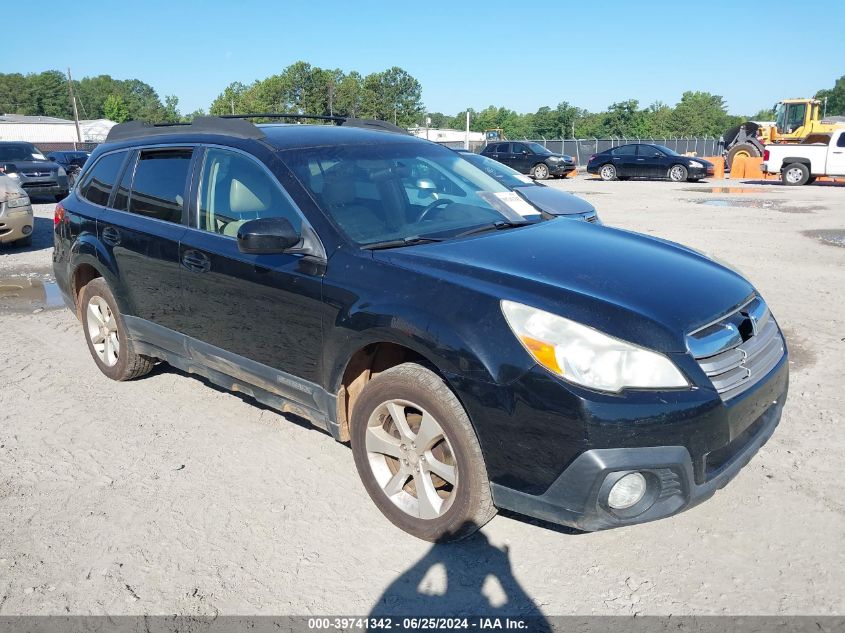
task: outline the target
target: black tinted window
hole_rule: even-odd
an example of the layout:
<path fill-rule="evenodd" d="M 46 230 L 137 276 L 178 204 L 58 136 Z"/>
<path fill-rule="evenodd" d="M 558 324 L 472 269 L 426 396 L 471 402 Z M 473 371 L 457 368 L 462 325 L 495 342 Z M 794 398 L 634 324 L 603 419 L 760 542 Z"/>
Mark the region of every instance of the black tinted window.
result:
<path fill-rule="evenodd" d="M 841 133 L 839 137 L 837 142 L 837 146 L 840 147 L 845 147 L 845 133 Z"/>
<path fill-rule="evenodd" d="M 191 160 L 192 150 L 150 150 L 141 152 L 135 172 L 129 206 L 129 212 L 175 223 L 181 223 L 186 184 Z"/>
<path fill-rule="evenodd" d="M 646 157 L 653 157 L 657 155 L 663 155 L 656 147 L 649 145 L 639 145 L 638 152 L 639 156 Z"/>
<path fill-rule="evenodd" d="M 509 153 L 509 143 L 500 143 L 497 147 L 496 152 L 499 153 Z"/>
<path fill-rule="evenodd" d="M 135 161 L 133 158 L 128 166 L 127 165 L 117 189 L 112 207 L 123 211 L 128 211 L 128 206 L 131 186 L 134 173 Z"/>
<path fill-rule="evenodd" d="M 107 206 L 110 194 L 126 154 L 125 152 L 118 152 L 104 156 L 98 160 L 81 185 L 79 192 L 82 197 L 95 204 Z"/>
<path fill-rule="evenodd" d="M 636 151 L 636 145 L 625 145 L 612 150 L 612 154 L 616 156 L 631 156 L 635 155 Z"/>
<path fill-rule="evenodd" d="M 524 144 L 518 143 L 514 143 L 513 145 L 512 143 L 513 150 L 512 148 L 512 153 L 516 153 L 518 154 L 523 152 L 527 152 L 527 148 Z"/>

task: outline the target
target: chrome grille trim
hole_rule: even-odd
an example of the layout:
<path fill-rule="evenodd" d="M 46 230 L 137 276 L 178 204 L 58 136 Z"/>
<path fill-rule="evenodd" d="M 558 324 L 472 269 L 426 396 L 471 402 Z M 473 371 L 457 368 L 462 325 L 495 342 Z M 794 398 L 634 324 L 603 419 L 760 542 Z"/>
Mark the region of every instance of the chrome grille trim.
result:
<path fill-rule="evenodd" d="M 778 327 L 766 305 L 759 297 L 754 297 L 740 307 L 716 321 L 694 331 L 687 335 L 687 344 L 691 353 L 724 401 L 743 393 L 765 377 L 778 364 L 785 352 L 785 345 Z"/>

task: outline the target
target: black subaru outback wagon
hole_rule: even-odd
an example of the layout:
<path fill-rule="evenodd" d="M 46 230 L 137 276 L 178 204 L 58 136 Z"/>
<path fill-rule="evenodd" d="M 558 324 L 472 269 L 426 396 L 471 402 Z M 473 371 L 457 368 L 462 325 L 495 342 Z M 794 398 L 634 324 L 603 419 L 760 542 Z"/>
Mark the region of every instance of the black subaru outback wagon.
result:
<path fill-rule="evenodd" d="M 117 381 L 138 378 L 163 361 L 285 412 L 296 412 L 351 446 L 360 477 L 376 505 L 395 525 L 426 540 L 461 538 L 490 519 L 499 507 L 589 531 L 667 517 L 703 501 L 734 477 L 772 433 L 780 419 L 788 384 L 787 352 L 779 327 L 760 295 L 738 274 L 685 247 L 614 228 L 558 219 L 526 223 L 512 192 L 450 150 L 411 136 L 363 128 L 361 121 L 341 120 L 341 125 L 254 125 L 244 120 L 206 118 L 181 127 L 116 126 L 90 159 L 70 196 L 56 208 L 54 269 L 65 300 L 80 318 L 91 355 L 104 374 Z"/>

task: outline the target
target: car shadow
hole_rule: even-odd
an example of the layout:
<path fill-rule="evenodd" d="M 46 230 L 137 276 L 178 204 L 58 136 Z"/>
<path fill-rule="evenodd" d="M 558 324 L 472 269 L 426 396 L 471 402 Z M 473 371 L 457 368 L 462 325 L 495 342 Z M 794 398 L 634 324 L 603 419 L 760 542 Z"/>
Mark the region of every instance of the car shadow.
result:
<path fill-rule="evenodd" d="M 53 239 L 53 223 L 51 219 L 39 217 L 35 216 L 33 223 L 32 244 L 28 246 L 18 246 L 13 243 L 8 243 L 0 244 L 0 248 L 4 254 L 12 254 L 24 252 L 43 250 L 53 248 L 54 244 Z"/>
<path fill-rule="evenodd" d="M 514 576 L 507 545 L 501 548 L 491 544 L 483 532 L 479 531 L 464 540 L 454 543 L 436 543 L 419 559 L 390 584 L 372 607 L 369 617 L 373 619 L 388 617 L 461 618 L 518 618 L 526 622 L 529 631 L 551 631 L 551 627 L 535 602 L 526 592 Z"/>

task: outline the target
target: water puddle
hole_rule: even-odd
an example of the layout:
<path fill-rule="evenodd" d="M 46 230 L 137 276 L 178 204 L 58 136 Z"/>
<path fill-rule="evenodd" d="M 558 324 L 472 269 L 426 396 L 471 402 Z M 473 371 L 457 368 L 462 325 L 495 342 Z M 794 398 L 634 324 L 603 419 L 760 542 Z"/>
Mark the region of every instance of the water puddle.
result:
<path fill-rule="evenodd" d="M 59 309 L 65 305 L 58 287 L 52 278 L 34 275 L 23 274 L 0 277 L 0 311 L 19 313 L 37 313 L 47 310 Z"/>
<path fill-rule="evenodd" d="M 812 213 L 823 208 L 816 205 L 804 206 L 792 204 L 787 204 L 787 201 L 780 200 L 760 199 L 738 199 L 709 198 L 705 199 L 687 199 L 687 202 L 707 206 L 723 208 L 731 207 L 738 208 L 770 209 L 778 212 L 804 214 Z"/>
<path fill-rule="evenodd" d="M 833 229 L 831 230 L 814 230 L 804 231 L 803 234 L 809 237 L 817 239 L 823 243 L 828 245 L 841 247 L 845 248 L 845 229 Z"/>
<path fill-rule="evenodd" d="M 693 187 L 689 188 L 683 188 L 682 191 L 687 191 L 701 193 L 734 194 L 748 194 L 771 193 L 771 190 L 759 187 Z"/>

